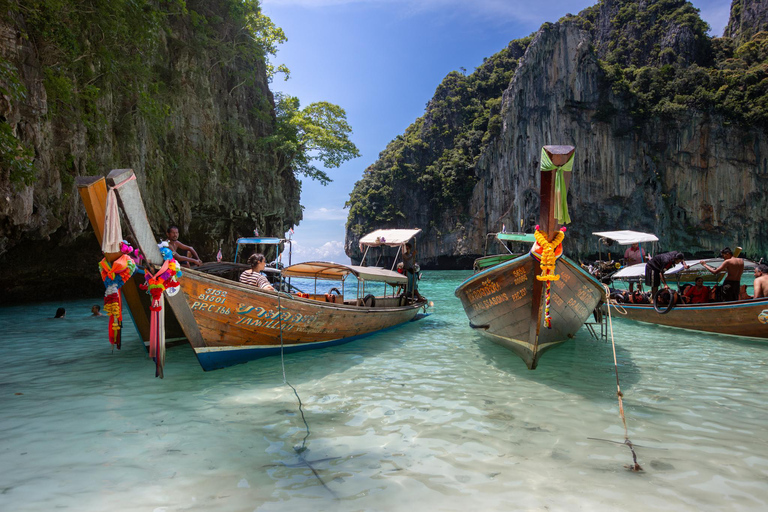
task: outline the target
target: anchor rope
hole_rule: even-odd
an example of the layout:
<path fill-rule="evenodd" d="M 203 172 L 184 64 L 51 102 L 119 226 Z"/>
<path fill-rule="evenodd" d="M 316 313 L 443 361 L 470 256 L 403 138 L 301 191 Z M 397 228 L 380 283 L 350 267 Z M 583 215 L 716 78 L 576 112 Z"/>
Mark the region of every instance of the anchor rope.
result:
<path fill-rule="evenodd" d="M 301 448 L 295 451 L 300 454 L 306 449 L 306 441 L 310 434 L 310 430 L 303 411 L 303 404 L 299 395 L 296 389 L 287 379 L 284 360 L 284 344 L 283 337 L 282 314 L 281 297 L 282 291 L 278 289 L 278 317 L 279 333 L 281 352 L 281 365 L 283 377 L 283 383 L 289 386 L 293 391 L 297 399 L 301 416 L 306 430 L 306 434 L 303 438 Z M 281 277 L 281 283 L 282 285 L 282 275 Z"/>
<path fill-rule="evenodd" d="M 303 452 L 306 451 L 306 441 L 310 434 L 310 430 L 303 411 L 303 404 L 299 395 L 296 389 L 287 379 L 284 361 L 284 344 L 283 337 L 281 296 L 284 292 L 282 291 L 283 277 L 281 273 L 279 284 L 279 289 L 277 290 L 278 300 L 278 319 L 281 354 L 281 364 L 284 382 L 287 385 L 292 389 L 297 399 L 301 416 L 306 430 L 306 434 L 302 440 L 301 448 L 294 446 L 294 450 L 301 461 L 311 470 L 314 475 L 323 486 L 334 498 L 338 500 L 336 493 L 329 487 L 309 461 L 304 457 Z"/>
<path fill-rule="evenodd" d="M 611 336 L 615 372 L 617 388 L 617 395 L 620 414 L 623 424 L 625 433 L 624 436 L 624 444 L 628 446 L 632 454 L 633 461 L 633 465 L 628 467 L 633 471 L 642 471 L 642 468 L 637 461 L 637 456 L 633 445 L 628 436 L 628 429 L 623 406 L 623 393 L 621 392 L 615 343 L 612 325 L 612 321 L 610 297 L 610 290 L 607 285 L 603 284 L 604 289 L 606 293 L 606 302 L 608 306 L 608 312 L 609 328 Z"/>

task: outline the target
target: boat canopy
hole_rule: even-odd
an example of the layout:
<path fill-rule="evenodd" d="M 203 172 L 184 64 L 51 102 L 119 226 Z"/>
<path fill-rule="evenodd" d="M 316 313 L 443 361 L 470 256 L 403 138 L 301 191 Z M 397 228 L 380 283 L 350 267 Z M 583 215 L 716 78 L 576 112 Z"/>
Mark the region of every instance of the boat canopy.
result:
<path fill-rule="evenodd" d="M 362 237 L 359 241 L 360 251 L 364 247 L 376 247 L 384 245 L 391 247 L 397 247 L 404 244 L 421 232 L 421 229 L 379 229 Z"/>
<path fill-rule="evenodd" d="M 367 267 L 346 265 L 329 262 L 314 261 L 299 263 L 284 268 L 282 272 L 284 277 L 310 278 L 317 279 L 344 280 L 350 274 L 361 280 L 376 282 L 382 282 L 390 284 L 403 284 L 407 283 L 407 277 L 397 272 L 378 267 Z"/>
<path fill-rule="evenodd" d="M 285 239 L 270 237 L 244 237 L 242 238 L 238 238 L 236 242 L 238 244 L 261 244 L 276 245 L 282 243 Z"/>
<path fill-rule="evenodd" d="M 710 271 L 703 267 L 702 263 L 707 263 L 709 266 L 717 268 L 724 260 L 721 258 L 706 259 L 686 260 L 685 264 L 690 268 L 684 269 L 682 264 L 677 264 L 665 272 L 665 276 L 672 276 L 682 281 L 692 281 L 699 276 L 710 276 L 714 275 Z M 628 279 L 641 277 L 645 276 L 646 263 L 641 263 L 623 268 L 612 275 L 612 279 Z M 745 272 L 754 272 L 757 263 L 744 259 Z"/>
<path fill-rule="evenodd" d="M 658 241 L 658 237 L 652 234 L 628 230 L 621 230 L 619 231 L 593 232 L 593 234 L 602 238 L 610 239 L 621 245 L 631 245 L 635 243 L 650 242 L 654 242 Z"/>
<path fill-rule="evenodd" d="M 496 238 L 500 241 L 506 242 L 507 241 L 524 242 L 535 243 L 535 235 L 531 233 L 497 233 Z"/>

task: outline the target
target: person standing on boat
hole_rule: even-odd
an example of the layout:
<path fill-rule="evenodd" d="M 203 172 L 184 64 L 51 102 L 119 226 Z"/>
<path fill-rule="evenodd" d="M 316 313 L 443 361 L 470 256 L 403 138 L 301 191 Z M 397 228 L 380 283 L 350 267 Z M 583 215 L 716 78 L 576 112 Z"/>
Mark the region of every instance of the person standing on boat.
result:
<path fill-rule="evenodd" d="M 654 300 L 660 284 L 663 283 L 665 288 L 669 289 L 664 273 L 667 270 L 678 263 L 682 263 L 684 268 L 689 268 L 684 262 L 684 256 L 682 252 L 672 251 L 654 256 L 646 265 L 646 284 L 651 287 L 651 298 Z"/>
<path fill-rule="evenodd" d="M 716 270 L 702 261 L 702 266 L 714 274 L 722 272 L 726 272 L 726 276 L 722 286 L 722 295 L 723 301 L 734 301 L 739 300 L 740 282 L 744 268 L 744 260 L 734 256 L 730 248 L 728 246 L 719 252 L 724 261 Z"/>
<path fill-rule="evenodd" d="M 265 290 L 274 291 L 274 289 L 266 277 L 262 272 L 266 265 L 266 261 L 265 256 L 259 253 L 255 253 L 249 257 L 247 261 L 251 268 L 250 270 L 245 270 L 240 276 L 239 281 L 242 283 L 252 285 Z"/>
<path fill-rule="evenodd" d="M 684 296 L 690 298 L 690 303 L 696 304 L 699 303 L 705 303 L 709 301 L 710 292 L 710 288 L 703 285 L 703 278 L 698 276 L 695 280 L 695 286 L 691 286 L 684 292 Z"/>
<path fill-rule="evenodd" d="M 402 254 L 403 262 L 403 270 L 407 278 L 406 295 L 411 297 L 415 296 L 418 300 L 422 300 L 422 298 L 418 291 L 418 270 L 416 260 L 417 251 L 413 249 L 412 245 L 410 243 L 406 243 Z"/>
<path fill-rule="evenodd" d="M 629 266 L 645 262 L 645 251 L 639 247 L 639 243 L 635 242 L 625 251 L 624 256 L 624 262 L 625 266 Z M 629 287 L 629 292 L 632 293 L 634 289 L 634 282 L 630 280 Z"/>
<path fill-rule="evenodd" d="M 199 266 L 203 263 L 193 247 L 184 244 L 179 241 L 179 230 L 177 226 L 173 225 L 169 226 L 166 233 L 168 237 L 168 246 L 176 260 L 180 262 L 183 265 L 188 267 L 193 266 Z M 186 255 L 179 254 L 179 251 L 184 251 Z"/>

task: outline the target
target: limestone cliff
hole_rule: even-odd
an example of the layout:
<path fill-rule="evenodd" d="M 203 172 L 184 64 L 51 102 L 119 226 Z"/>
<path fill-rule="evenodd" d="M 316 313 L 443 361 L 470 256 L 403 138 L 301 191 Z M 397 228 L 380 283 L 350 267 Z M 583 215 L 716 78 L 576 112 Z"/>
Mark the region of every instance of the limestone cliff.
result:
<path fill-rule="evenodd" d="M 0 1 L 0 63 L 26 94 L 0 96 L 0 123 L 7 122 L 18 142 L 34 151 L 33 176 L 14 175 L 12 169 L 0 169 L 0 285 L 3 302 L 29 297 L 42 298 L 71 297 L 100 291 L 96 267 L 100 254 L 73 182 L 80 175 L 105 175 L 113 168 L 132 168 L 136 172 L 153 229 L 159 238 L 169 223 L 179 224 L 183 240 L 210 261 L 222 240 L 225 255 L 233 253 L 233 237 L 250 235 L 256 227 L 263 234 L 278 235 L 301 219 L 298 180 L 267 141 L 275 127 L 275 113 L 263 56 L 244 32 L 241 20 L 234 18 L 239 2 L 188 0 L 184 2 L 116 2 L 76 5 L 67 13 L 68 2 L 59 2 L 59 12 L 36 10 L 24 3 Z"/>
<path fill-rule="evenodd" d="M 543 144 L 570 144 L 577 148 L 569 196 L 572 223 L 567 234 L 567 251 L 575 256 L 598 252 L 593 231 L 628 229 L 655 232 L 660 238 L 660 249 L 707 253 L 726 245 L 740 245 L 748 255 L 758 258 L 768 252 L 768 239 L 763 234 L 768 217 L 768 142 L 763 105 L 765 92 L 741 78 L 754 72 L 759 83 L 766 71 L 756 71 L 768 61 L 765 39 L 757 33 L 747 60 L 733 41 L 704 37 L 703 23 L 686 2 L 658 1 L 605 0 L 584 12 L 541 27 L 526 49 L 501 97 L 500 129 L 487 140 L 465 180 L 472 185 L 468 198 L 445 208 L 430 208 L 432 199 L 417 180 L 405 181 L 410 199 L 387 201 L 396 209 L 415 213 L 404 219 L 379 218 L 379 225 L 427 228 L 420 240 L 420 259 L 427 268 L 467 267 L 483 248 L 486 233 L 519 226 L 522 218 L 525 230 L 532 230 L 538 219 L 539 155 Z M 371 184 L 384 181 L 378 171 L 381 160 L 368 170 L 350 199 L 351 211 L 347 227 L 347 253 L 356 260 L 357 235 L 373 224 L 360 207 L 362 197 L 373 206 Z M 382 154 L 400 169 L 407 163 L 417 167 L 415 174 L 425 173 L 427 166 L 418 169 L 419 158 L 393 157 L 389 149 Z M 423 124 L 419 120 L 408 130 L 415 130 Z M 408 151 L 398 147 L 399 154 L 408 156 Z M 746 31 L 743 18 L 739 30 Z"/>
<path fill-rule="evenodd" d="M 728 37 L 733 39 L 738 43 L 749 41 L 753 36 L 761 31 L 768 30 L 768 7 L 765 0 L 732 0 L 729 22 L 724 31 L 724 37 Z"/>

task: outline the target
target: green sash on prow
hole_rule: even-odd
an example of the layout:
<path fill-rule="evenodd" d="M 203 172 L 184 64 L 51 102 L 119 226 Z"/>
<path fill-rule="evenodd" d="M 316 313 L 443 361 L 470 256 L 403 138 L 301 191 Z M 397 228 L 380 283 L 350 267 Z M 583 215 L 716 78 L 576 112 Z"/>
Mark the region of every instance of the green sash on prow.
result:
<path fill-rule="evenodd" d="M 567 190 L 564 173 L 572 170 L 575 152 L 571 156 L 569 160 L 563 165 L 559 167 L 553 164 L 546 151 L 542 147 L 541 156 L 541 163 L 540 168 L 542 172 L 557 170 L 555 177 L 555 189 L 554 216 L 560 224 L 567 224 L 571 222 L 568 211 L 567 198 Z"/>

